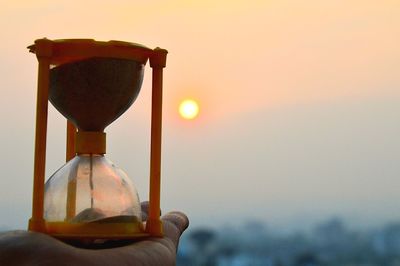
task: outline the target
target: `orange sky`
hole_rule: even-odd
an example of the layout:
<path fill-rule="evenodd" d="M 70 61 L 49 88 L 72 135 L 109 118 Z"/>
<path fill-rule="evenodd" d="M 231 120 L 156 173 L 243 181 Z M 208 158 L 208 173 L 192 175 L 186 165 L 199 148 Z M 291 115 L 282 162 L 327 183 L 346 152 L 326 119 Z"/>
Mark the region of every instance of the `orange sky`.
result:
<path fill-rule="evenodd" d="M 266 158 L 274 158 L 274 154 L 291 154 L 296 147 L 272 147 L 276 142 L 298 143 L 307 142 L 307 149 L 318 149 L 326 128 L 337 129 L 342 122 L 339 118 L 347 115 L 346 110 L 357 110 L 344 125 L 354 130 L 345 131 L 343 139 L 337 140 L 344 148 L 335 152 L 346 152 L 345 147 L 353 147 L 353 155 L 357 156 L 360 146 L 352 146 L 353 132 L 371 131 L 382 117 L 387 117 L 377 136 L 395 136 L 398 131 L 399 117 L 395 115 L 400 96 L 400 4 L 396 1 L 146 1 L 115 0 L 111 1 L 41 1 L 4 1 L 0 2 L 1 60 L 0 68 L 2 75 L 0 83 L 4 95 L 0 100 L 0 115 L 5 129 L 0 135 L 4 152 L 1 156 L 7 174 L 14 177 L 0 180 L 0 199 L 7 203 L 18 197 L 22 199 L 19 223 L 24 223 L 24 216 L 30 205 L 31 171 L 33 148 L 33 127 L 36 81 L 36 59 L 24 48 L 38 38 L 93 38 L 97 40 L 108 40 L 112 39 L 137 42 L 153 48 L 159 46 L 169 50 L 165 79 L 165 174 L 169 176 L 165 182 L 165 207 L 185 209 L 195 217 L 202 216 L 195 210 L 203 211 L 201 195 L 190 195 L 188 187 L 180 187 L 170 199 L 175 183 L 186 184 L 183 179 L 195 180 L 199 188 L 206 190 L 210 185 L 199 181 L 212 174 L 203 168 L 212 163 L 209 152 L 224 163 L 215 168 L 217 178 L 207 180 L 218 184 L 209 193 L 215 197 L 226 194 L 226 202 L 236 202 L 224 186 L 223 177 L 232 175 L 229 164 L 230 159 L 243 162 L 243 175 L 254 170 L 253 184 L 270 184 L 274 188 L 287 191 L 281 196 L 264 196 L 264 191 L 256 192 L 253 200 L 290 202 L 294 191 L 279 180 L 291 181 L 295 173 L 269 172 L 263 168 Z M 121 167 L 139 176 L 147 176 L 147 141 L 133 141 L 134 152 L 124 149 L 124 144 L 132 141 L 128 131 L 146 139 L 148 133 L 150 73 L 148 68 L 142 92 L 133 108 L 114 125 L 110 126 L 110 159 L 120 163 Z M 59 166 L 64 156 L 57 153 L 62 148 L 63 120 L 53 112 L 50 118 L 49 145 L 53 145 L 51 158 L 48 163 L 49 174 Z M 190 123 L 177 118 L 178 102 L 187 96 L 199 100 L 202 109 L 199 118 Z M 329 110 L 333 123 L 317 116 L 324 110 Z M 392 139 L 387 146 L 389 155 L 399 144 L 398 140 Z M 354 123 L 363 117 L 373 117 L 377 113 L 381 115 L 361 125 Z M 246 183 L 239 178 L 236 182 L 238 194 Z M 317 186 L 315 179 L 300 179 L 302 183 Z M 191 205 L 181 203 L 180 198 L 192 197 Z M 2 188 L 23 185 L 21 192 Z M 146 193 L 146 179 L 136 183 Z M 400 170 L 394 167 L 388 176 L 398 176 Z M 299 175 L 312 176 L 312 170 L 304 169 Z M 326 202 L 336 206 L 333 194 Z M 131 165 L 128 156 L 133 156 L 137 164 Z M 372 134 L 366 143 L 378 141 Z M 265 175 L 277 177 L 265 183 Z M 347 196 L 358 206 L 350 190 Z M 280 163 L 288 162 L 289 158 L 282 155 Z M 236 145 L 239 150 L 229 152 L 229 147 Z M 333 191 L 341 190 L 337 185 L 331 183 Z M 316 126 L 307 123 L 311 118 L 317 122 Z M 7 209 L 0 204 L 0 216 Z M 182 169 L 182 161 L 192 166 Z M 315 131 L 317 141 L 309 137 Z M 16 161 L 23 162 L 23 167 L 17 167 Z M 368 160 L 360 156 L 360 164 Z M 321 159 L 321 166 L 330 161 Z M 333 169 L 342 169 L 340 163 Z M 356 197 L 361 203 L 364 196 Z M 229 138 L 233 143 L 223 143 Z M 236 151 L 238 158 L 231 158 Z M 388 192 L 382 188 L 382 195 Z M 251 195 L 251 190 L 244 195 Z"/>
<path fill-rule="evenodd" d="M 316 101 L 334 97 L 357 97 L 383 93 L 377 87 L 383 82 L 397 80 L 400 36 L 399 4 L 394 1 L 228 1 L 88 1 L 83 2 L 69 1 L 18 1 L 12 4 L 2 4 L 1 19 L 4 43 L 7 53 L 28 62 L 28 55 L 16 52 L 38 37 L 59 38 L 95 38 L 99 40 L 115 39 L 139 42 L 151 47 L 162 46 L 170 51 L 168 66 L 167 86 L 170 91 L 166 96 L 168 101 L 176 105 L 175 100 L 187 94 L 195 94 L 210 110 L 210 115 L 232 113 L 290 103 Z M 224 105 L 224 109 L 217 106 Z"/>

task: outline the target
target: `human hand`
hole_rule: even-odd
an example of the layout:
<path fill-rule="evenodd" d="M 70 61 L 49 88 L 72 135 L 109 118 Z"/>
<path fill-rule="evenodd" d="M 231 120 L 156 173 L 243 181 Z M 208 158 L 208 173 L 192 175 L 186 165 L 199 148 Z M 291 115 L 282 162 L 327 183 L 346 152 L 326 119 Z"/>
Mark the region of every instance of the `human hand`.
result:
<path fill-rule="evenodd" d="M 170 212 L 162 217 L 164 233 L 164 237 L 160 238 L 147 238 L 124 246 L 105 249 L 90 249 L 78 248 L 67 244 L 46 234 L 26 231 L 13 231 L 0 234 L 0 265 L 86 265 L 84 266 L 106 265 L 175 265 L 177 248 L 179 243 L 179 239 L 181 235 L 189 225 L 189 221 L 185 214 L 178 212 Z M 148 203 L 142 203 L 143 221 L 147 215 Z"/>

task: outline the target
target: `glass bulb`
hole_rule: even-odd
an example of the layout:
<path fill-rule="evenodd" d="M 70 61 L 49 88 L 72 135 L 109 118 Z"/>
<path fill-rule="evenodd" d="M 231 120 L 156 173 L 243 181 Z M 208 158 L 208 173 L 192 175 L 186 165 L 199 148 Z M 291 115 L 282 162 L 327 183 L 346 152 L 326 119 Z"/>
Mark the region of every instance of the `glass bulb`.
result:
<path fill-rule="evenodd" d="M 83 223 L 104 222 L 111 223 L 132 222 L 141 223 L 141 207 L 139 197 L 134 185 L 130 178 L 120 169 L 102 155 L 94 155 L 85 154 L 78 155 L 68 162 L 51 176 L 45 185 L 44 210 L 44 217 L 46 222 Z"/>

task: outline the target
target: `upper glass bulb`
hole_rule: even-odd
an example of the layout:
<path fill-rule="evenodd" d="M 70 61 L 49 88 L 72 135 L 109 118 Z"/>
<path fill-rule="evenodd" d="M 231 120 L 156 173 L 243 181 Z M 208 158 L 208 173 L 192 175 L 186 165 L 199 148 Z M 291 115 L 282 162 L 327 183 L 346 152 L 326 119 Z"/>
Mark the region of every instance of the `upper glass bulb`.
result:
<path fill-rule="evenodd" d="M 133 104 L 139 93 L 142 84 L 144 71 L 144 64 L 134 60 L 111 58 L 103 58 L 95 57 L 63 64 L 55 67 L 50 70 L 49 100 L 58 111 L 75 125 L 79 129 L 83 131 L 103 131 L 107 126 L 121 115 Z"/>

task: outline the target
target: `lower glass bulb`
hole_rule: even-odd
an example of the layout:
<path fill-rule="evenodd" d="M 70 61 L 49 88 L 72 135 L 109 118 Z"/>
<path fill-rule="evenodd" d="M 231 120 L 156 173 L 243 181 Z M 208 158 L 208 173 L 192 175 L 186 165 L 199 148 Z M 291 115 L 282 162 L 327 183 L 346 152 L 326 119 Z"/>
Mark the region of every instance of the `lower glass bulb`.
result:
<path fill-rule="evenodd" d="M 78 155 L 68 162 L 51 176 L 45 185 L 44 208 L 44 217 L 47 222 L 60 222 L 73 224 L 78 223 L 123 223 L 127 222 L 134 223 L 141 223 L 141 207 L 139 197 L 134 185 L 130 178 L 120 169 L 102 155 L 94 155 L 85 154 Z"/>

